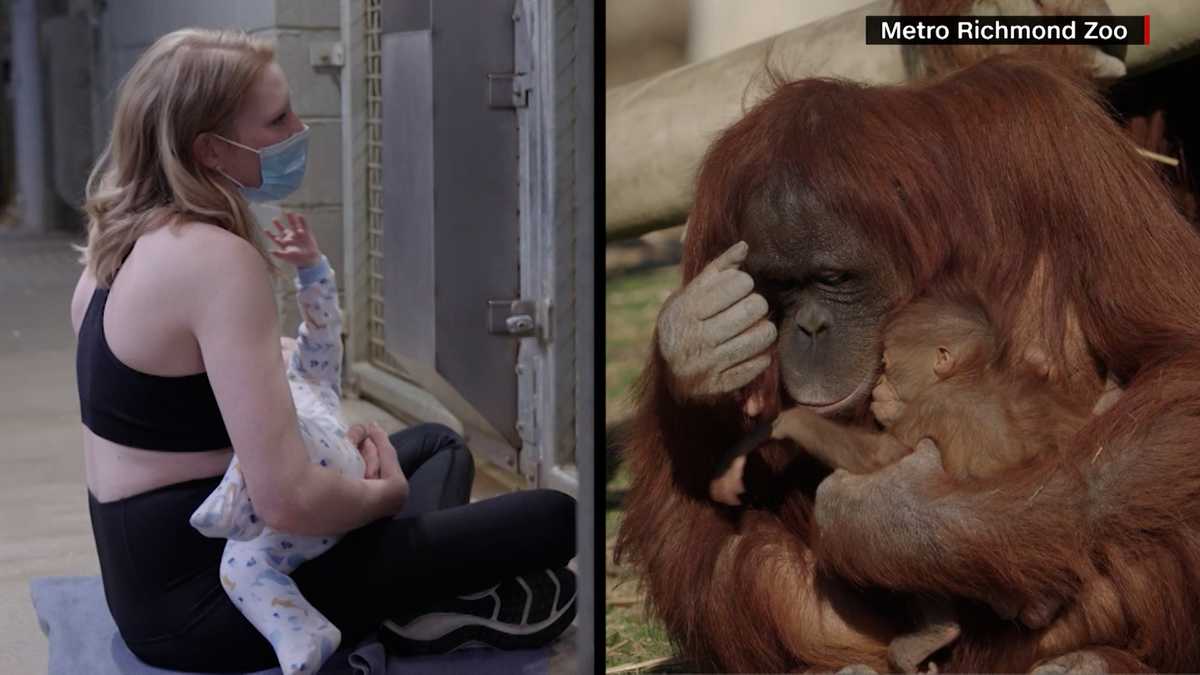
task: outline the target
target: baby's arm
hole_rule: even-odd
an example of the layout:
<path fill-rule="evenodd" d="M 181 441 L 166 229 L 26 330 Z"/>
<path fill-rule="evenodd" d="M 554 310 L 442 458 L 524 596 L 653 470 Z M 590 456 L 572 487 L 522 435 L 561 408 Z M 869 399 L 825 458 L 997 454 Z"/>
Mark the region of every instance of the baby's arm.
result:
<path fill-rule="evenodd" d="M 297 270 L 297 301 L 302 319 L 298 331 L 297 347 L 290 360 L 289 371 L 297 373 L 307 378 L 318 380 L 330 386 L 340 395 L 342 351 L 341 333 L 342 319 L 338 301 L 335 275 L 326 258 L 322 256 L 319 262 L 309 267 L 302 267 Z"/>
<path fill-rule="evenodd" d="M 826 419 L 807 409 L 795 407 L 781 413 L 773 422 L 760 424 L 720 458 L 709 486 L 710 497 L 716 501 L 735 506 L 741 504 L 740 494 L 744 491 L 743 475 L 746 456 L 770 439 L 790 439 L 803 450 L 820 460 L 832 469 L 843 468 L 853 473 L 870 473 L 899 459 L 909 453 L 909 448 L 892 435 L 853 428 Z"/>
<path fill-rule="evenodd" d="M 853 473 L 869 473 L 888 465 L 909 453 L 909 448 L 892 435 L 850 427 L 824 418 L 812 411 L 801 407 L 795 407 L 781 413 L 772 425 L 771 438 L 791 440 L 832 469 L 842 468 Z"/>

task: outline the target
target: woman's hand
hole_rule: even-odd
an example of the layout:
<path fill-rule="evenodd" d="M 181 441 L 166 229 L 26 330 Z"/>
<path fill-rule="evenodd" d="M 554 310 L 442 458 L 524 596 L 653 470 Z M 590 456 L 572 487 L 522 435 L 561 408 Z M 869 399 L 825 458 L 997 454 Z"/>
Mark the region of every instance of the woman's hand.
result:
<path fill-rule="evenodd" d="M 360 424 L 354 424 L 347 432 L 347 439 L 358 449 L 364 460 L 365 466 L 364 479 L 380 479 L 380 455 L 378 447 L 367 432 L 367 428 Z"/>
<path fill-rule="evenodd" d="M 366 426 L 354 425 L 347 431 L 347 438 L 357 447 L 363 456 L 366 467 L 364 478 L 391 482 L 390 488 L 397 495 L 399 503 L 394 512 L 399 512 L 407 498 L 409 491 L 408 481 L 399 464 L 396 452 L 382 427 L 373 422 Z"/>
<path fill-rule="evenodd" d="M 271 251 L 272 255 L 297 267 L 310 267 L 320 261 L 321 251 L 314 237 L 311 233 L 303 216 L 289 211 L 286 215 L 288 222 L 287 226 L 282 225 L 278 220 L 272 220 L 277 232 L 266 230 L 266 234 L 279 249 Z"/>
<path fill-rule="evenodd" d="M 399 464 L 397 454 L 395 449 L 381 427 L 376 423 L 372 423 L 367 427 L 368 441 L 372 441 L 378 449 L 378 468 L 380 479 L 384 480 L 397 479 L 403 483 L 407 493 L 407 480 Z"/>
<path fill-rule="evenodd" d="M 355 424 L 347 431 L 347 438 L 358 449 L 364 460 L 365 464 L 364 479 L 380 479 L 379 451 L 373 440 L 366 434 L 366 429 L 363 425 Z"/>

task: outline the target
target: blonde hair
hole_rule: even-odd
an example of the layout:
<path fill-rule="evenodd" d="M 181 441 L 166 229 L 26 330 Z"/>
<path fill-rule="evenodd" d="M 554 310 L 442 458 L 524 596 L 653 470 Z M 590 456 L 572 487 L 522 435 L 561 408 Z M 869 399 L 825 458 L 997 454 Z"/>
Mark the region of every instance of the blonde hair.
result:
<path fill-rule="evenodd" d="M 84 207 L 88 220 L 88 238 L 80 259 L 102 287 L 108 287 L 139 236 L 169 222 L 188 219 L 213 223 L 252 243 L 273 272 L 277 270 L 255 233 L 256 221 L 244 196 L 218 183 L 214 173 L 201 168 L 193 153 L 193 140 L 204 131 L 228 132 L 247 90 L 276 56 L 272 42 L 239 31 L 189 28 L 166 34 L 145 51 L 121 82 L 110 140 L 88 177 Z"/>

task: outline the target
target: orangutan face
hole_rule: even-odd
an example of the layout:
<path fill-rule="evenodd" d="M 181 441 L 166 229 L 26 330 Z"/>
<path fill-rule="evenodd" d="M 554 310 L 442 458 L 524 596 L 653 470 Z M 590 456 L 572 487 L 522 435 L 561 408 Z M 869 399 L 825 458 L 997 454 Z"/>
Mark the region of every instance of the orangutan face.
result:
<path fill-rule="evenodd" d="M 750 247 L 745 269 L 754 279 L 756 288 L 767 300 L 779 333 L 778 344 L 782 383 L 788 398 L 828 416 L 856 409 L 871 394 L 880 364 L 879 337 L 882 320 L 900 293 L 894 269 L 884 254 L 874 250 L 862 237 L 858 227 L 850 227 L 806 206 L 803 194 L 784 193 L 773 198 L 762 198 L 748 210 L 744 236 Z"/>

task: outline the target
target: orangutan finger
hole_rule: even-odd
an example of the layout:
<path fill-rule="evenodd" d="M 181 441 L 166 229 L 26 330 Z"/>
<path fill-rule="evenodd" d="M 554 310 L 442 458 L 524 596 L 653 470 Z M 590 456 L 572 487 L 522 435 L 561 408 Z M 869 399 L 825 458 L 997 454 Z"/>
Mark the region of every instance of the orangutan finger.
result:
<path fill-rule="evenodd" d="M 878 671 L 865 664 L 851 664 L 853 665 L 846 666 L 836 672 L 836 675 L 878 675 Z"/>
<path fill-rule="evenodd" d="M 762 412 L 765 406 L 764 396 L 761 391 L 756 389 L 746 399 L 743 405 L 743 411 L 746 416 L 752 418 L 758 417 Z"/>
<path fill-rule="evenodd" d="M 1109 410 L 1119 400 L 1123 393 L 1123 390 L 1113 374 L 1109 373 L 1107 377 L 1104 389 L 1094 405 L 1092 412 L 1092 416 L 1098 416 L 1103 414 Z"/>
<path fill-rule="evenodd" d="M 1055 598 L 1043 598 L 1026 605 L 1020 612 L 1020 620 L 1027 627 L 1034 630 L 1040 630 L 1048 626 L 1059 612 L 1063 603 Z"/>
<path fill-rule="evenodd" d="M 1109 668 L 1107 659 L 1102 655 L 1091 650 L 1083 650 L 1066 654 L 1040 663 L 1030 671 L 1030 675 L 1082 675 L 1093 673 L 1126 672 L 1125 670 L 1114 671 Z"/>
<path fill-rule="evenodd" d="M 724 393 L 736 390 L 750 383 L 770 365 L 771 361 L 770 353 L 765 353 L 752 358 L 722 372 L 717 376 L 716 391 L 710 393 Z"/>
<path fill-rule="evenodd" d="M 889 661 L 903 673 L 919 673 L 921 664 L 932 657 L 935 653 L 956 641 L 961 636 L 961 628 L 951 613 L 942 611 L 940 607 L 935 609 L 933 616 L 927 614 L 919 621 L 915 631 L 898 636 L 889 644 L 888 655 Z M 936 664 L 930 663 L 931 672 L 936 672 Z"/>
<path fill-rule="evenodd" d="M 735 458 L 728 469 L 710 483 L 710 497 L 715 501 L 731 506 L 741 506 L 740 495 L 745 491 L 743 480 L 745 456 Z"/>
<path fill-rule="evenodd" d="M 897 400 L 875 400 L 869 406 L 870 410 L 880 424 L 886 427 L 890 427 L 900 416 L 903 406 L 901 402 Z"/>
<path fill-rule="evenodd" d="M 720 313 L 702 322 L 701 327 L 706 344 L 715 347 L 740 335 L 756 323 L 768 315 L 770 309 L 764 297 L 754 292 Z"/>
<path fill-rule="evenodd" d="M 754 290 L 754 282 L 751 276 L 743 271 L 734 269 L 725 271 L 712 278 L 710 282 L 696 289 L 697 293 L 693 315 L 700 320 L 709 319 L 749 295 Z"/>
<path fill-rule="evenodd" d="M 933 440 L 929 438 L 922 438 L 916 445 L 914 451 L 905 461 L 912 459 L 910 466 L 919 467 L 925 469 L 933 469 L 942 470 L 941 456 L 939 448 Z"/>
<path fill-rule="evenodd" d="M 737 268 L 746 258 L 748 251 L 748 244 L 743 241 L 739 241 L 708 263 L 692 283 L 702 285 L 724 270 Z"/>
<path fill-rule="evenodd" d="M 1035 345 L 1027 348 L 1023 355 L 1024 359 L 1034 370 L 1041 377 L 1049 379 L 1051 374 L 1051 365 L 1049 357 L 1045 350 L 1040 347 Z"/>
<path fill-rule="evenodd" d="M 772 424 L 770 437 L 774 439 L 789 439 L 803 445 L 809 437 L 807 432 L 811 428 L 813 419 L 817 414 L 800 406 L 796 406 L 783 411 L 777 416 Z"/>
<path fill-rule="evenodd" d="M 777 337 L 777 329 L 772 321 L 761 319 L 748 330 L 718 345 L 713 352 L 713 357 L 719 368 L 742 362 L 748 358 L 765 352 L 773 346 Z"/>

